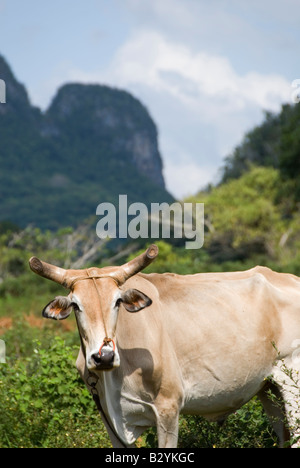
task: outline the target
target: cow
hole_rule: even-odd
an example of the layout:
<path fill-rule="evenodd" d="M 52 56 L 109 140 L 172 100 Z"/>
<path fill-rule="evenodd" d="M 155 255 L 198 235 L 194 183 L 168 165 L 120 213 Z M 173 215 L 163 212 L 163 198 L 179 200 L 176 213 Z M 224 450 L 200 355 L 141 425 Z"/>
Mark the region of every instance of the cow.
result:
<path fill-rule="evenodd" d="M 33 257 L 29 262 L 32 271 L 65 287 L 69 292 L 68 297 L 58 296 L 43 309 L 43 317 L 59 320 L 66 319 L 74 309 L 77 322 L 81 344 L 76 366 L 87 387 L 93 395 L 111 440 L 113 447 L 132 447 L 139 436 L 149 427 L 157 426 L 158 447 L 163 448 L 176 448 L 178 443 L 178 425 L 180 413 L 200 415 L 211 421 L 222 421 L 257 394 L 272 421 L 282 447 L 293 436 L 294 447 L 299 446 L 299 401 L 297 406 L 293 377 L 300 369 L 299 349 L 300 337 L 300 278 L 289 274 L 279 273 L 259 266 L 246 271 L 226 273 L 200 273 L 192 275 L 162 274 L 141 272 L 159 255 L 157 245 L 151 245 L 146 251 L 121 266 L 68 270 L 52 265 Z M 270 391 L 283 401 L 283 406 L 275 404 L 268 396 Z"/>

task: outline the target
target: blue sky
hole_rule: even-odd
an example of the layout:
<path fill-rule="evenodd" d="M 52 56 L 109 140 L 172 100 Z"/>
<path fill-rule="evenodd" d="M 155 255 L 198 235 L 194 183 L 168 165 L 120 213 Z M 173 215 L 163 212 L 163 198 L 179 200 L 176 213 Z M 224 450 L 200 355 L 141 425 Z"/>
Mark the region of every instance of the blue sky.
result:
<path fill-rule="evenodd" d="M 264 110 L 278 111 L 282 103 L 291 102 L 291 82 L 300 77 L 298 49 L 300 36 L 300 4 L 299 0 L 193 0 L 46 0 L 0 0 L 0 54 L 4 55 L 17 77 L 27 88 L 32 103 L 44 109 L 49 105 L 59 86 L 67 82 L 100 83 L 128 90 L 144 103 L 155 121 L 159 131 L 159 144 L 165 167 L 164 173 L 168 189 L 179 198 L 194 193 L 208 183 L 216 181 L 223 160 L 242 139 L 245 132 L 262 121 Z"/>

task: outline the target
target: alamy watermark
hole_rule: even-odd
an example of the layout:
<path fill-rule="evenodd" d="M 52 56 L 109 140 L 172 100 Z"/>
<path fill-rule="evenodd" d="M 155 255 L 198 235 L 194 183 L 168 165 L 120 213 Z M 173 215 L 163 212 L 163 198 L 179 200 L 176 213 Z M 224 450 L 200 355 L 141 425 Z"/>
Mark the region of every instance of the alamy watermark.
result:
<path fill-rule="evenodd" d="M 4 80 L 0 79 L 0 104 L 5 104 L 6 102 L 6 85 Z"/>
<path fill-rule="evenodd" d="M 185 239 L 185 249 L 198 249 L 202 247 L 204 243 L 204 203 L 183 203 L 175 202 L 171 204 L 165 203 L 151 203 L 150 210 L 144 203 L 136 202 L 128 205 L 127 195 L 119 195 L 119 205 L 117 210 L 114 204 L 107 202 L 99 204 L 95 213 L 101 217 L 97 224 L 96 229 L 97 236 L 102 239 L 110 238 L 115 239 L 115 238 L 124 239 L 128 238 L 135 239 L 140 238 L 147 239 L 170 239 L 172 236 L 175 239 Z"/>
<path fill-rule="evenodd" d="M 2 340 L 0 340 L 0 364 L 2 363 L 6 363 L 6 346 L 4 341 Z"/>

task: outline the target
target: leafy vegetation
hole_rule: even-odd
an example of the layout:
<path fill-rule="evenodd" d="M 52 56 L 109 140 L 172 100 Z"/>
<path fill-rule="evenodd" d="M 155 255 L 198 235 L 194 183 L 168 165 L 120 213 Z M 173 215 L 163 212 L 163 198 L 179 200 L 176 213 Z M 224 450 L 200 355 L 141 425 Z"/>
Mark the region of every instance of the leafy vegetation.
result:
<path fill-rule="evenodd" d="M 289 194 L 289 197 L 295 202 L 300 201 L 300 161 L 299 157 L 300 149 L 300 107 L 297 105 L 292 105 L 284 104 L 279 114 L 266 113 L 265 118 L 261 125 L 256 127 L 246 134 L 241 144 L 236 147 L 233 152 L 225 159 L 225 163 L 222 169 L 222 177 L 221 184 L 229 180 L 238 178 L 243 174 L 248 171 L 251 166 L 269 167 L 278 169 L 280 177 L 280 181 L 284 186 L 281 195 Z"/>
<path fill-rule="evenodd" d="M 32 341 L 32 352 L 30 356 L 17 359 L 9 358 L 7 364 L 0 365 L 0 403 L 1 407 L 0 420 L 0 447 L 17 448 L 24 447 L 28 448 L 49 447 L 65 448 L 111 446 L 108 437 L 101 421 L 94 410 L 92 398 L 80 379 L 75 367 L 75 355 L 77 347 L 66 346 L 65 340 L 58 336 L 51 340 L 49 348 L 37 341 Z"/>
<path fill-rule="evenodd" d="M 299 243 L 300 239 L 299 224 L 300 219 L 298 206 L 292 207 L 294 193 L 288 193 L 289 182 L 283 183 L 278 169 L 263 167 L 252 167 L 239 178 L 231 180 L 217 187 L 212 188 L 209 192 L 200 193 L 188 200 L 205 202 L 206 228 L 205 249 L 209 254 L 213 262 L 217 262 L 220 267 L 226 263 L 226 268 L 230 268 L 230 262 L 240 262 L 241 266 L 260 263 L 280 271 L 288 271 L 299 275 Z"/>

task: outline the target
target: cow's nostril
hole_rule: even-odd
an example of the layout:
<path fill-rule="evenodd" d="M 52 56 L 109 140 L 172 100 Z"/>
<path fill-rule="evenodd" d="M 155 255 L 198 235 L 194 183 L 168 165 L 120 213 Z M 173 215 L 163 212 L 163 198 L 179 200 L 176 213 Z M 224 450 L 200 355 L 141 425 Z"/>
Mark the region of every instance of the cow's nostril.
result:
<path fill-rule="evenodd" d="M 97 353 L 93 354 L 92 358 L 98 369 L 109 369 L 113 367 L 114 356 L 115 354 L 113 350 L 111 349 L 106 349 L 102 348 L 101 353 L 102 354 Z"/>
<path fill-rule="evenodd" d="M 100 364 L 101 362 L 101 355 L 98 353 L 96 353 L 92 355 L 92 358 L 96 364 Z"/>

